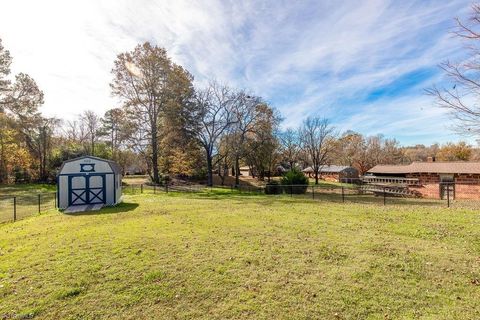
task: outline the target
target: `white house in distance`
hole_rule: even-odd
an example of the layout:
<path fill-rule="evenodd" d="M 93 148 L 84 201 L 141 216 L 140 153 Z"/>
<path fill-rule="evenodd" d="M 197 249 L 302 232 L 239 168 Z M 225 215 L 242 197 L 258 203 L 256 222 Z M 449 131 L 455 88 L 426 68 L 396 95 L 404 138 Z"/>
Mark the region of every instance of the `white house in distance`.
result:
<path fill-rule="evenodd" d="M 57 179 L 57 193 L 58 207 L 61 209 L 73 208 L 77 211 L 89 210 L 95 208 L 99 208 L 106 205 L 114 205 L 121 202 L 122 192 L 121 186 L 122 174 L 119 166 L 113 161 L 91 156 L 85 156 L 65 161 L 61 167 Z"/>

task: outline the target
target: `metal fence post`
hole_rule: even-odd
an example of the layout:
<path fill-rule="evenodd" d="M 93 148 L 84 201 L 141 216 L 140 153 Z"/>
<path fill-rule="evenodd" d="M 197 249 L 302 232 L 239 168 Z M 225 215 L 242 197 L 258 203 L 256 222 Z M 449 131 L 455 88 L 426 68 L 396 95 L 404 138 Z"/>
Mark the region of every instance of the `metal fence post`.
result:
<path fill-rule="evenodd" d="M 383 204 L 386 205 L 386 189 L 387 188 L 383 187 Z"/>
<path fill-rule="evenodd" d="M 141 192 L 143 195 L 143 184 L 141 184 Z"/>
<path fill-rule="evenodd" d="M 343 186 L 341 187 L 342 193 L 342 201 L 344 204 L 345 200 L 344 187 Z"/>
<path fill-rule="evenodd" d="M 55 194 L 54 199 L 54 204 L 56 210 L 57 207 L 57 194 Z"/>
<path fill-rule="evenodd" d="M 293 187 L 294 186 L 290 185 L 290 194 L 292 198 L 293 196 Z"/>
<path fill-rule="evenodd" d="M 450 184 L 447 183 L 446 185 L 447 187 L 447 206 L 449 209 L 450 205 Z"/>
<path fill-rule="evenodd" d="M 16 211 L 16 198 L 14 195 L 13 200 L 13 221 L 15 222 L 17 218 Z"/>
<path fill-rule="evenodd" d="M 42 195 L 38 194 L 38 211 L 39 215 L 41 211 L 41 196 Z"/>

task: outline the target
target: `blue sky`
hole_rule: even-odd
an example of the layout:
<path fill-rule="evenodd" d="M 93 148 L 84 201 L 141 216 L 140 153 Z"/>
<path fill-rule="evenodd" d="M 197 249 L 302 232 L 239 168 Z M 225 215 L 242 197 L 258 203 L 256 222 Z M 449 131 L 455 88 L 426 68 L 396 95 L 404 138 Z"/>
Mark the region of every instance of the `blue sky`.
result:
<path fill-rule="evenodd" d="M 0 5 L 0 37 L 14 57 L 13 71 L 30 73 L 45 92 L 44 114 L 70 120 L 83 110 L 91 109 L 101 113 L 118 104 L 110 95 L 111 70 L 116 54 L 132 49 L 139 42 L 150 41 L 166 48 L 174 61 L 186 67 L 195 77 L 196 86 L 202 87 L 211 78 L 235 87 L 248 89 L 264 98 L 281 111 L 285 119 L 283 127 L 297 127 L 307 115 L 327 116 L 340 131 L 353 130 L 366 134 L 380 134 L 397 138 L 403 145 L 463 140 L 450 130 L 451 122 L 445 111 L 434 107 L 432 98 L 425 95 L 424 89 L 445 81 L 436 65 L 447 59 L 462 59 L 461 43 L 450 34 L 455 17 L 467 18 L 471 2 L 462 0 L 413 1 L 409 0 L 357 1 L 189 1 L 180 0 L 162 1 L 131 0 L 103 1 L 3 0 Z"/>

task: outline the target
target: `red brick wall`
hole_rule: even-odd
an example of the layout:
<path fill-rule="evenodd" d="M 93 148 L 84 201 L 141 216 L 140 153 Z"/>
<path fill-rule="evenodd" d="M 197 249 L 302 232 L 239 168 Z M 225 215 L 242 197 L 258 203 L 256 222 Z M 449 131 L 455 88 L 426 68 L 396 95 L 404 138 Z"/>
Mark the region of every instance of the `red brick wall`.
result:
<path fill-rule="evenodd" d="M 455 184 L 455 199 L 475 199 L 479 200 L 480 198 L 480 185 L 476 184 L 472 184 L 458 183 L 459 184 Z"/>
<path fill-rule="evenodd" d="M 455 176 L 455 199 L 480 199 L 480 175 L 476 174 L 461 174 Z"/>
<path fill-rule="evenodd" d="M 409 189 L 419 192 L 423 197 L 428 198 L 439 199 L 440 197 L 439 186 L 440 178 L 438 174 L 419 174 L 416 173 L 412 174 L 407 174 L 406 177 L 409 178 L 415 178 L 419 179 L 420 186 L 410 186 Z"/>
<path fill-rule="evenodd" d="M 455 188 L 455 199 L 480 199 L 480 175 L 476 174 L 454 174 Z M 429 174 L 423 173 L 421 174 L 407 174 L 407 178 L 418 178 L 421 186 L 410 186 L 409 189 L 417 191 L 424 197 L 427 198 L 440 199 L 440 174 Z"/>

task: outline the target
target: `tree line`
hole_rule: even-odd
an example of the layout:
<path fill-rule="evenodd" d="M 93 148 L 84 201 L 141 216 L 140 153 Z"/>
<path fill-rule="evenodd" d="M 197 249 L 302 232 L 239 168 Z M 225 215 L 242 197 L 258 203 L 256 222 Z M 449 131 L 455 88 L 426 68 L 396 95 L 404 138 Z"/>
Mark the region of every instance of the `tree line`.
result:
<path fill-rule="evenodd" d="M 235 184 L 239 184 L 241 166 L 247 166 L 254 177 L 264 180 L 292 169 L 312 168 L 317 184 L 322 167 L 331 164 L 354 166 L 362 174 L 377 164 L 399 164 L 414 161 L 424 161 L 430 156 L 443 160 L 467 160 L 475 158 L 476 150 L 465 143 L 429 146 L 401 147 L 395 139 L 387 139 L 380 135 L 367 136 L 351 131 L 340 133 L 328 120 L 321 117 L 309 117 L 297 128 L 280 130 L 281 114 L 263 98 L 247 90 L 234 88 L 212 80 L 205 87 L 196 88 L 193 83 L 193 76 L 183 67 L 174 63 L 164 49 L 147 42 L 117 56 L 112 71 L 111 91 L 120 103 L 101 116 L 91 110 L 85 111 L 75 119 L 67 121 L 42 116 L 40 111 L 44 95 L 32 78 L 22 72 L 12 79 L 10 73 L 12 58 L 0 42 L 0 183 L 37 181 L 54 182 L 56 171 L 63 161 L 82 155 L 91 155 L 114 160 L 126 171 L 133 166 L 148 173 L 154 183 L 163 183 L 172 177 L 187 178 L 206 181 L 211 186 L 216 176 L 223 185 L 227 176 L 235 176 Z"/>

